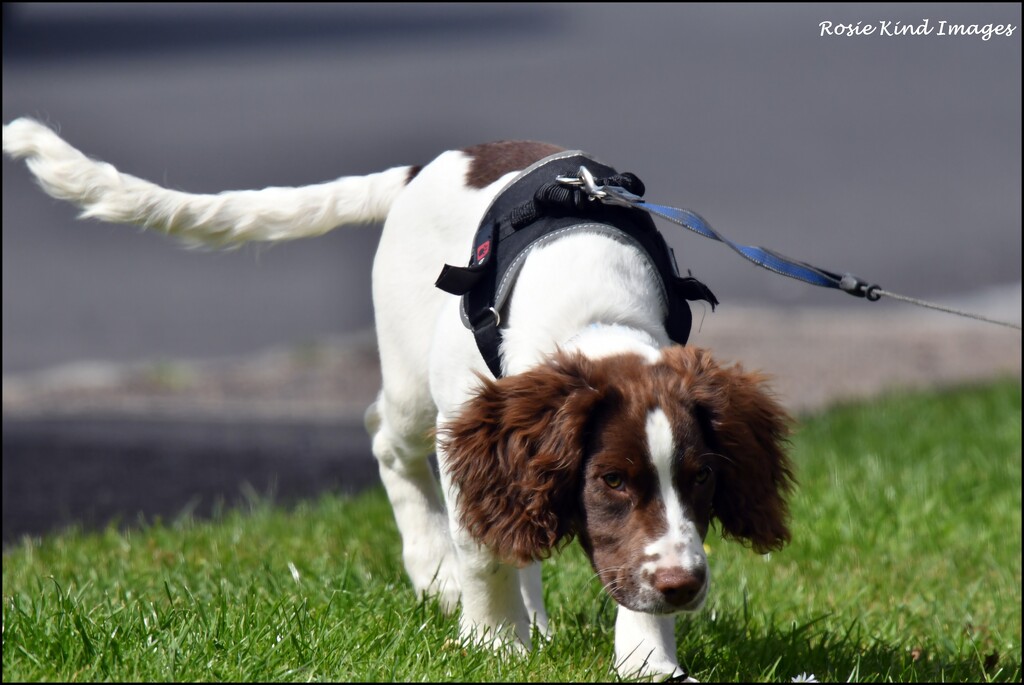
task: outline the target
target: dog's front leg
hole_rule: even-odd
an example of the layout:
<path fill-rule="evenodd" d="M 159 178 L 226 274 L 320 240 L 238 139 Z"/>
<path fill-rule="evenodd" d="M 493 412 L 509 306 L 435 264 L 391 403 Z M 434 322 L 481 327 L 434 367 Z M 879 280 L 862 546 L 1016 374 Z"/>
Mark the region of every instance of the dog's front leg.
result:
<path fill-rule="evenodd" d="M 550 637 L 548 618 L 543 598 L 542 570 L 540 562 L 534 562 L 519 570 L 520 580 L 520 589 L 529 620 L 535 625 L 540 636 L 546 639 Z"/>
<path fill-rule="evenodd" d="M 515 567 L 501 562 L 493 552 L 477 542 L 461 524 L 458 514 L 458 488 L 452 484 L 446 467 L 443 448 L 438 446 L 439 469 L 448 504 L 450 532 L 458 560 L 458 578 L 462 593 L 462 612 L 460 620 L 460 635 L 467 641 L 496 649 L 509 646 L 515 649 L 529 649 L 531 645 L 531 623 L 521 590 L 520 571 Z"/>
<path fill-rule="evenodd" d="M 676 654 L 675 619 L 672 615 L 665 616 L 638 612 L 619 606 L 615 625 L 615 664 L 617 673 L 624 678 L 649 678 L 653 680 L 684 677 L 686 672 L 679 666 Z M 684 682 L 697 682 L 687 677 Z"/>
<path fill-rule="evenodd" d="M 530 649 L 531 643 L 529 616 L 520 591 L 520 573 L 515 567 L 502 563 L 485 548 L 470 540 L 461 539 L 456 545 L 459 557 L 460 579 L 462 586 L 462 613 L 459 630 L 464 639 L 496 649 L 508 646 L 518 649 Z"/>

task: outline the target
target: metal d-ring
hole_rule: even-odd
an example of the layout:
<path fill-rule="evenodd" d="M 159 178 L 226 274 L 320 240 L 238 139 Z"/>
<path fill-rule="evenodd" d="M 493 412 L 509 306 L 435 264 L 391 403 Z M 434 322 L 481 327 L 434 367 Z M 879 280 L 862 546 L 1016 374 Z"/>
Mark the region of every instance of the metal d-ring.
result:
<path fill-rule="evenodd" d="M 581 186 L 584 191 L 591 200 L 603 198 L 606 194 L 604 190 L 598 187 L 592 173 L 584 166 L 580 166 L 577 172 L 578 176 L 574 177 L 568 176 L 560 176 L 555 179 L 559 184 L 574 186 Z"/>

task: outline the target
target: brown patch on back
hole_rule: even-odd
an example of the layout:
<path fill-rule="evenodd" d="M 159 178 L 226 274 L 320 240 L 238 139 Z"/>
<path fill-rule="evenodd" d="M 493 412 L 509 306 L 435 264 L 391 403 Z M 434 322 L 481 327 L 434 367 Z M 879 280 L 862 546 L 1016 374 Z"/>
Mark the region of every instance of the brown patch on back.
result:
<path fill-rule="evenodd" d="M 422 169 L 422 165 L 415 165 L 408 168 L 405 184 L 408 185 L 419 173 Z"/>
<path fill-rule="evenodd" d="M 565 149 L 548 143 L 532 141 L 500 141 L 471 146 L 462 151 L 473 159 L 466 180 L 467 185 L 474 188 L 484 188 L 508 173 L 524 169 L 539 160 Z"/>

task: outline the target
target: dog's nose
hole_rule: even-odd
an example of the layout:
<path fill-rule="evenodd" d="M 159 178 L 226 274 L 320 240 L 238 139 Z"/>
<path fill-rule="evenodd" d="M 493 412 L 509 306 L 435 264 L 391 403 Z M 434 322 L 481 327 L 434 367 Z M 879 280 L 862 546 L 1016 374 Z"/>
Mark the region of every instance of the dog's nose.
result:
<path fill-rule="evenodd" d="M 663 595 L 667 603 L 674 607 L 682 607 L 690 603 L 698 596 L 705 584 L 705 572 L 703 568 L 699 568 L 689 571 L 683 569 L 679 567 L 670 567 L 656 571 L 653 580 L 653 585 L 656 590 Z"/>

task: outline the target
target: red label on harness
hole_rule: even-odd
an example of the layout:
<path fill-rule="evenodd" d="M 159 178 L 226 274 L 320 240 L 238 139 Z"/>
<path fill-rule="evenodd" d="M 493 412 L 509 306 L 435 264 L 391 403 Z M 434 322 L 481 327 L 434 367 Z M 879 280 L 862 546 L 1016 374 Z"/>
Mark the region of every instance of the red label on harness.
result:
<path fill-rule="evenodd" d="M 476 252 L 476 260 L 479 264 L 484 261 L 488 255 L 490 250 L 490 240 L 477 247 Z"/>

